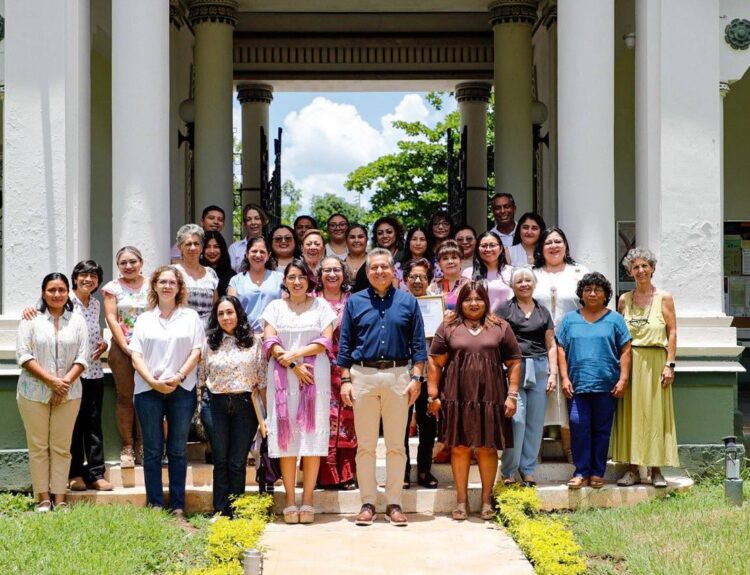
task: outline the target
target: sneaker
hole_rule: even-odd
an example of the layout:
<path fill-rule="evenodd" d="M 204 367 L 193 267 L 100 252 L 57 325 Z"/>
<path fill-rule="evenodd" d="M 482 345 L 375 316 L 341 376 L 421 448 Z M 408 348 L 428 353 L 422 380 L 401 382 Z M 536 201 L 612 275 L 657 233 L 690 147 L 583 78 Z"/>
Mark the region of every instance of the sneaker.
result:
<path fill-rule="evenodd" d="M 626 487 L 635 485 L 641 483 L 640 475 L 637 471 L 628 470 L 621 478 L 616 481 L 618 486 Z"/>
<path fill-rule="evenodd" d="M 133 468 L 135 465 L 135 452 L 132 446 L 127 446 L 122 448 L 120 455 L 120 468 Z"/>

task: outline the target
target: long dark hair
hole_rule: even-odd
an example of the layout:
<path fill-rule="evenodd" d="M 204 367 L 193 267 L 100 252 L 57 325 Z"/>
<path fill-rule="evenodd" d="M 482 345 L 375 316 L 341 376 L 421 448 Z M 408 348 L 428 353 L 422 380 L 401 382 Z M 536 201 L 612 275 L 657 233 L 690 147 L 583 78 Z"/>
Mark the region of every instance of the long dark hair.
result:
<path fill-rule="evenodd" d="M 528 220 L 534 221 L 540 227 L 540 238 L 541 236 L 541 232 L 547 228 L 545 221 L 540 215 L 534 212 L 526 212 L 518 219 L 512 243 L 513 246 L 521 243 L 521 225 Z"/>
<path fill-rule="evenodd" d="M 556 226 L 552 226 L 545 229 L 541 234 L 534 251 L 534 268 L 542 268 L 545 264 L 543 253 L 544 244 L 549 235 L 553 233 L 559 234 L 563 241 L 565 248 L 564 262 L 575 266 L 576 262 L 570 255 L 570 250 L 568 241 L 562 229 Z"/>
<path fill-rule="evenodd" d="M 42 295 L 38 308 L 41 313 L 46 312 L 48 308 L 46 301 L 44 299 L 44 292 L 47 286 L 51 281 L 58 280 L 63 282 L 69 293 L 70 291 L 70 284 L 65 274 L 57 272 L 49 273 L 43 278 L 41 288 Z M 68 298 L 64 305 L 64 309 L 67 311 L 73 311 L 73 303 L 68 294 Z"/>
<path fill-rule="evenodd" d="M 257 243 L 264 243 L 269 256 L 265 266 L 266 269 L 270 270 L 274 270 L 276 266 L 274 257 L 267 240 L 264 236 L 256 236 L 258 237 L 248 239 L 245 249 L 245 253 L 240 268 L 240 272 L 249 272 L 250 266 L 247 254 L 251 247 Z"/>
<path fill-rule="evenodd" d="M 432 214 L 427 226 L 427 240 L 431 250 L 435 251 L 435 243 L 437 240 L 432 230 L 434 222 L 438 219 L 446 219 L 449 225 L 449 233 L 445 239 L 453 239 L 455 232 L 455 225 L 449 213 L 445 210 L 438 210 Z"/>
<path fill-rule="evenodd" d="M 237 317 L 237 324 L 234 335 L 238 345 L 243 348 L 249 348 L 253 346 L 254 342 L 254 337 L 252 329 L 249 325 L 246 313 L 237 297 L 229 295 L 225 295 L 220 297 L 214 304 L 210 316 L 207 334 L 207 342 L 209 347 L 212 351 L 216 351 L 220 346 L 225 333 L 218 323 L 218 308 L 221 303 L 228 302 L 233 306 Z"/>
<path fill-rule="evenodd" d="M 199 259 L 199 263 L 204 266 L 213 268 L 219 279 L 219 283 L 217 287 L 217 292 L 221 295 L 225 294 L 229 282 L 234 275 L 234 271 L 231 266 L 231 262 L 226 243 L 221 233 L 217 231 L 206 231 L 204 235 L 203 248 Z M 208 262 L 204 254 L 209 241 L 213 239 L 216 241 L 220 251 L 220 256 L 218 261 L 215 265 Z"/>
<path fill-rule="evenodd" d="M 414 258 L 410 250 L 410 243 L 414 234 L 419 231 L 425 235 L 426 241 L 426 251 L 421 257 L 426 258 L 429 262 L 434 262 L 435 260 L 429 233 L 427 227 L 419 225 L 413 227 L 408 230 L 404 244 L 403 254 L 401 260 L 402 266 Z"/>
<path fill-rule="evenodd" d="M 382 216 L 376 220 L 372 227 L 372 231 L 371 248 L 381 247 L 377 243 L 377 230 L 380 225 L 385 224 L 390 225 L 394 230 L 396 238 L 395 239 L 395 251 L 398 252 L 402 250 L 404 245 L 404 232 L 402 224 L 395 217 L 389 216 Z"/>
<path fill-rule="evenodd" d="M 273 236 L 277 230 L 284 229 L 290 232 L 292 236 L 292 241 L 294 248 L 292 258 L 301 257 L 300 244 L 298 240 L 293 228 L 285 224 L 278 224 L 272 228 L 267 237 L 267 243 L 270 247 L 270 253 L 277 262 L 277 259 L 274 253 L 274 247 Z"/>
<path fill-rule="evenodd" d="M 303 258 L 295 258 L 283 269 L 283 275 L 282 290 L 289 293 L 289 291 L 284 283 L 292 268 L 296 268 L 303 272 L 303 274 L 308 278 L 308 286 L 306 292 L 309 294 L 315 291 L 316 285 L 316 277 Z M 322 257 L 321 262 L 324 261 Z"/>
<path fill-rule="evenodd" d="M 476 292 L 479 297 L 485 302 L 485 314 L 481 321 L 485 328 L 494 324 L 490 319 L 491 313 L 488 293 L 485 280 L 473 280 L 463 285 L 459 290 L 453 316 L 446 324 L 446 328 L 453 329 L 457 327 L 463 322 L 465 318 L 463 314 L 462 304 L 468 297 L 472 291 Z"/>
<path fill-rule="evenodd" d="M 486 280 L 488 271 L 486 265 L 480 257 L 480 244 L 482 239 L 489 236 L 496 240 L 498 242 L 500 251 L 498 261 L 498 275 L 502 278 L 502 270 L 509 263 L 506 261 L 505 250 L 502 241 L 497 233 L 490 231 L 486 231 L 479 235 L 476 240 L 472 278 L 474 280 Z"/>

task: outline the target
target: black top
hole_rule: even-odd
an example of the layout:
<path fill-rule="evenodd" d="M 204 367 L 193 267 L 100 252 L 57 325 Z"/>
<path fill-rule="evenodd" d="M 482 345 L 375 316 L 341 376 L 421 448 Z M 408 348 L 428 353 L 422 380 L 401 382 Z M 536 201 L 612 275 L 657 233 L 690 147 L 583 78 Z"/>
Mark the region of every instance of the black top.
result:
<path fill-rule="evenodd" d="M 528 319 L 519 307 L 515 297 L 503 304 L 498 311 L 498 315 L 507 321 L 511 326 L 515 335 L 524 358 L 544 356 L 547 352 L 545 341 L 545 334 L 547 330 L 554 330 L 554 324 L 548 309 L 534 300 L 535 308 Z"/>

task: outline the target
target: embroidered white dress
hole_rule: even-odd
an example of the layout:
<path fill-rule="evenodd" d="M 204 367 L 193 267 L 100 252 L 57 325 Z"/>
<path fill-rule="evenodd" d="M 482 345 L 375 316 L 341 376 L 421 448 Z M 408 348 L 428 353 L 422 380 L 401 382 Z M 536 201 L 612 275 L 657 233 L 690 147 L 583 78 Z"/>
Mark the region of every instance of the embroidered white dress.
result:
<path fill-rule="evenodd" d="M 267 376 L 267 420 L 269 455 L 274 458 L 292 456 L 327 456 L 330 430 L 330 363 L 325 351 L 315 356 L 314 368 L 315 402 L 315 430 L 307 433 L 297 425 L 297 410 L 300 399 L 300 384 L 292 369 L 282 368 L 273 358 L 269 362 Z M 262 314 L 261 321 L 274 327 L 285 350 L 293 350 L 303 347 L 320 337 L 323 330 L 336 321 L 337 315 L 323 299 L 315 298 L 307 310 L 299 314 L 292 311 L 289 306 L 287 300 L 275 300 L 269 303 Z M 287 400 L 289 419 L 292 430 L 292 436 L 286 450 L 282 451 L 279 446 L 274 383 L 274 369 L 287 369 Z"/>

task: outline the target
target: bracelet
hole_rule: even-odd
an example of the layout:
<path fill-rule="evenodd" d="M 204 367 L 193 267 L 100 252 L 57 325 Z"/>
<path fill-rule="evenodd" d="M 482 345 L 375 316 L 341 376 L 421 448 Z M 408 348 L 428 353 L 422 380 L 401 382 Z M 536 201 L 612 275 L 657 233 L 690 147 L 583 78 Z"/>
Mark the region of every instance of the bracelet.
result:
<path fill-rule="evenodd" d="M 340 378 L 340 381 L 343 383 L 351 383 L 352 381 L 350 377 L 346 377 L 348 378 Z"/>
<path fill-rule="evenodd" d="M 176 373 L 177 377 L 179 378 L 181 382 L 184 382 L 186 378 L 186 377 L 182 372 L 178 370 Z"/>

